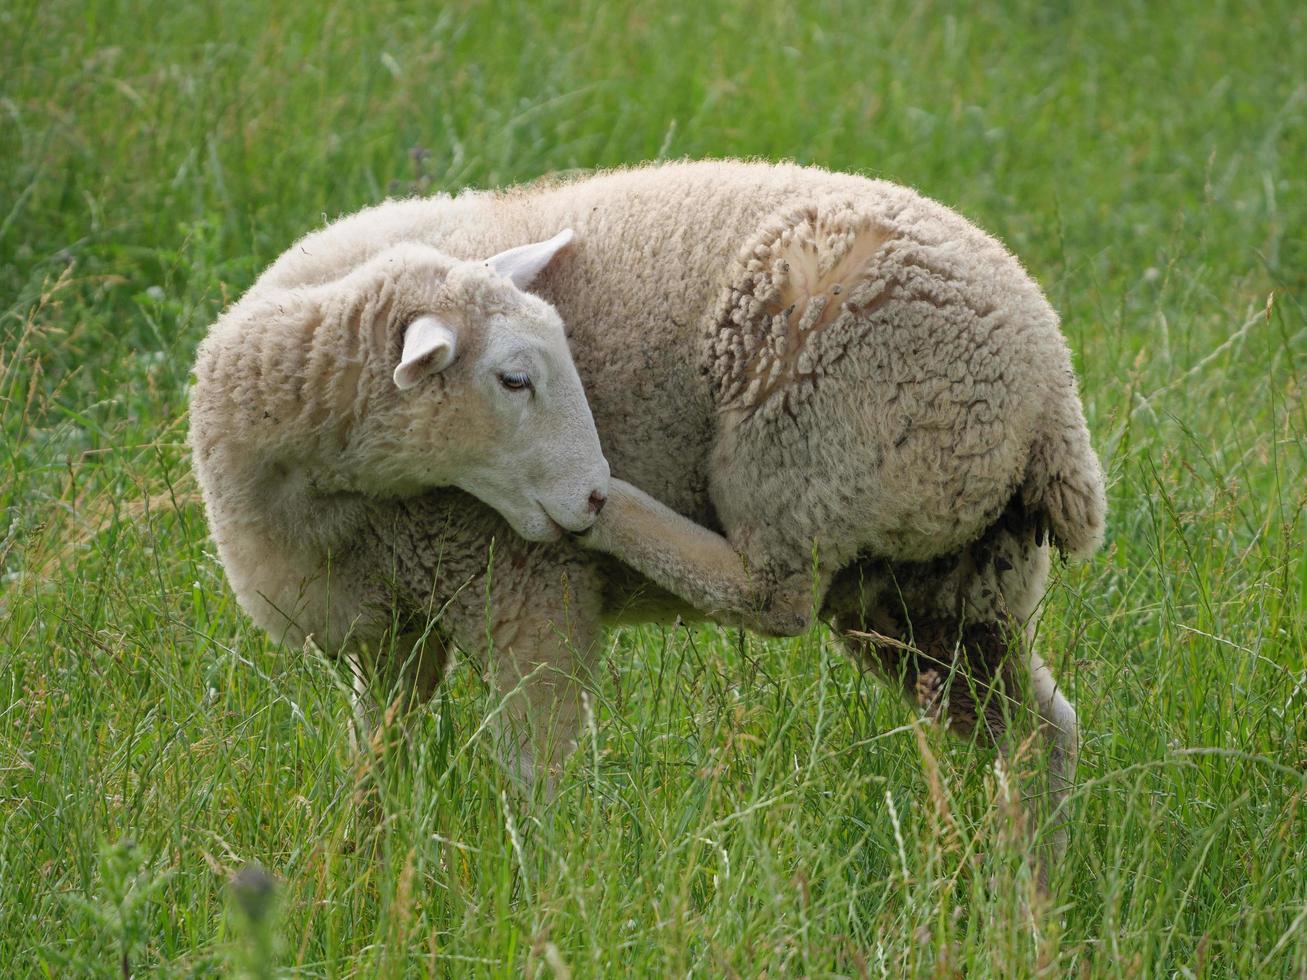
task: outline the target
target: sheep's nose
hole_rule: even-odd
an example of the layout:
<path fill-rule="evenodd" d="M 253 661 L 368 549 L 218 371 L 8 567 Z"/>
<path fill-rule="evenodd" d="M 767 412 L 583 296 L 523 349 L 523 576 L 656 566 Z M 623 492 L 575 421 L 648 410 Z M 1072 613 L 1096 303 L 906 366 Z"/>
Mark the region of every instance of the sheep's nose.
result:
<path fill-rule="evenodd" d="M 606 496 L 602 493 L 598 491 L 593 491 L 588 498 L 588 509 L 590 513 L 597 517 L 602 510 L 606 502 Z"/>

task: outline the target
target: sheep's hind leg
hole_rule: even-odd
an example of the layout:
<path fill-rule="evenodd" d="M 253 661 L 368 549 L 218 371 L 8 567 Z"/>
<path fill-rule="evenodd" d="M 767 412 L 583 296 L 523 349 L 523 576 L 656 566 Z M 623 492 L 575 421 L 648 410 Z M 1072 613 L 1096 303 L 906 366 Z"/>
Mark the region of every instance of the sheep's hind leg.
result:
<path fill-rule="evenodd" d="M 797 570 L 780 578 L 772 569 L 751 568 L 746 558 L 736 551 L 727 539 L 687 519 L 630 484 L 613 479 L 607 503 L 595 526 L 577 539 L 588 548 L 609 553 L 703 613 L 725 624 L 743 626 L 768 635 L 799 635 L 807 630 L 811 622 L 813 586 L 807 570 Z"/>
<path fill-rule="evenodd" d="M 979 733 L 997 747 L 1020 796 L 1020 810 L 1026 836 L 1033 846 L 1029 857 L 1041 888 L 1046 890 L 1052 866 L 1063 858 L 1068 842 L 1065 807 L 1077 763 L 1078 731 L 1075 712 L 1032 645 L 1032 631 L 1010 620 L 988 625 L 971 655 L 965 658 L 967 692 L 959 698 L 956 709 L 951 700 L 947 709 L 950 720 L 961 715 L 958 734 L 968 735 L 965 722 L 974 716 L 981 719 Z M 1033 734 L 1035 746 L 1043 745 L 1042 760 L 1037 749 L 1035 759 L 1026 754 Z M 968 710 L 968 699 L 984 698 L 982 711 Z"/>
<path fill-rule="evenodd" d="M 1033 631 L 1012 625 L 1008 643 L 1011 653 L 1011 674 L 1013 685 L 1019 685 L 1016 698 L 1001 722 L 993 726 L 991 735 L 1011 773 L 1017 774 L 1030 769 L 1021 756 L 1033 728 L 1038 741 L 1043 747 L 1043 765 L 1037 765 L 1019 784 L 1027 808 L 1024 817 L 1027 833 L 1033 842 L 1042 826 L 1042 836 L 1030 856 L 1041 889 L 1046 892 L 1052 867 L 1064 857 L 1069 842 L 1066 805 L 1074 778 L 1078 754 L 1078 724 L 1075 710 L 1060 690 L 1047 665 L 1033 649 Z"/>
<path fill-rule="evenodd" d="M 1031 851 L 1031 860 L 1042 887 L 1046 887 L 1051 866 L 1064 855 L 1067 843 L 1064 806 L 1075 770 L 1077 735 L 1075 713 L 1041 659 L 1030 648 L 1029 632 L 1011 621 L 958 623 L 954 621 L 917 622 L 905 631 L 875 615 L 841 610 L 833 623 L 846 644 L 879 675 L 902 690 L 906 697 L 929 717 L 946 720 L 953 735 L 996 746 L 1009 772 L 1022 768 L 1021 752 L 1034 723 L 1047 750 L 1046 781 L 1038 775 L 1023 795 L 1036 806 L 1023 818 L 1023 834 L 1033 836 L 1041 822 L 1036 815 L 1045 814 L 1049 828 L 1040 847 Z"/>
<path fill-rule="evenodd" d="M 1049 668 L 1032 647 L 1028 653 L 1030 681 L 1039 715 L 1041 733 L 1048 747 L 1048 800 L 1051 825 L 1048 838 L 1048 856 L 1054 860 L 1060 859 L 1065 853 L 1068 842 L 1066 804 L 1075 775 L 1078 758 L 1079 734 L 1076 711 L 1060 689 Z"/>

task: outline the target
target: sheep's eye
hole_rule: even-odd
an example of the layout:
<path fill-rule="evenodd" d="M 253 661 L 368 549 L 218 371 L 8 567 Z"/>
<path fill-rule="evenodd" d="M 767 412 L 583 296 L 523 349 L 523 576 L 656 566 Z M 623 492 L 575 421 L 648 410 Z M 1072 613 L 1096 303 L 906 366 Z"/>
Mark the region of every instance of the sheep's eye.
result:
<path fill-rule="evenodd" d="M 524 372 L 504 372 L 499 374 L 499 380 L 503 387 L 511 391 L 532 390 L 532 384 L 529 375 Z"/>

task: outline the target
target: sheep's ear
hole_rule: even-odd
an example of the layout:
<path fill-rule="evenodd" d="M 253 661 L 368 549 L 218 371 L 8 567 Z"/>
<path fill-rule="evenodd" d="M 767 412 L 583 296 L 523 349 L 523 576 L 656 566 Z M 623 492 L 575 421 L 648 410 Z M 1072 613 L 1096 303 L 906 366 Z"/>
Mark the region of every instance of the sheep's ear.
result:
<path fill-rule="evenodd" d="M 434 316 L 424 315 L 415 319 L 406 329 L 401 359 L 393 374 L 394 383 L 401 390 L 412 388 L 429 374 L 442 371 L 454 361 L 456 350 L 456 335 L 447 325 Z"/>
<path fill-rule="evenodd" d="M 573 229 L 567 228 L 545 241 L 516 247 L 500 253 L 486 260 L 486 264 L 500 274 L 508 278 L 520 289 L 525 289 L 550 262 L 560 250 L 574 238 Z"/>

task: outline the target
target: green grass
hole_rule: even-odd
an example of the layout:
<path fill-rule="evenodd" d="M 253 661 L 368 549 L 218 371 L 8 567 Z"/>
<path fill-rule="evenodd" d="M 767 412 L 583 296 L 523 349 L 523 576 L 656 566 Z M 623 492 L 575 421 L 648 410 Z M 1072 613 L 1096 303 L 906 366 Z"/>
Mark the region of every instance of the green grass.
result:
<path fill-rule="evenodd" d="M 0 965 L 6 975 L 121 975 L 123 956 L 140 973 L 201 974 L 250 964 L 251 948 L 304 975 L 540 975 L 1307 976 L 1307 316 L 1307 15 L 1297 3 L 952 4 L 567 2 L 171 4 L 13 0 L 0 9 Z M 1085 736 L 1071 847 L 1044 902 L 1022 868 L 991 755 L 920 726 L 895 696 L 860 677 L 824 634 L 768 643 L 723 630 L 626 630 L 610 637 L 584 742 L 553 805 L 526 805 L 507 785 L 480 725 L 495 701 L 470 669 L 412 723 L 413 743 L 359 756 L 348 744 L 349 697 L 330 664 L 271 644 L 241 617 L 207 541 L 184 449 L 186 372 L 205 326 L 301 231 L 392 192 L 496 185 L 559 170 L 706 154 L 785 157 L 902 180 L 956 207 L 1010 244 L 1050 293 L 1076 352 L 1090 425 L 1110 475 L 1110 542 L 1099 558 L 1060 573 L 1041 632 L 1079 711 Z M 279 881 L 271 921 L 228 910 L 229 876 L 256 861 Z"/>

